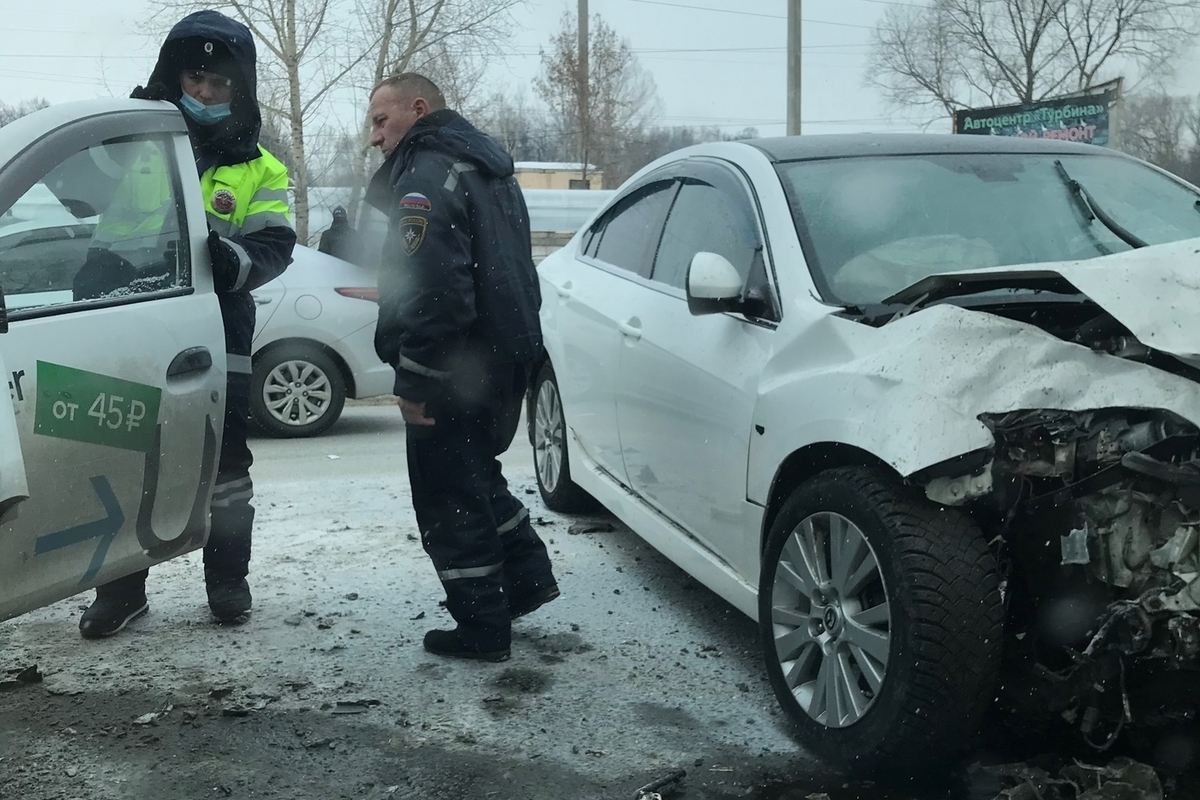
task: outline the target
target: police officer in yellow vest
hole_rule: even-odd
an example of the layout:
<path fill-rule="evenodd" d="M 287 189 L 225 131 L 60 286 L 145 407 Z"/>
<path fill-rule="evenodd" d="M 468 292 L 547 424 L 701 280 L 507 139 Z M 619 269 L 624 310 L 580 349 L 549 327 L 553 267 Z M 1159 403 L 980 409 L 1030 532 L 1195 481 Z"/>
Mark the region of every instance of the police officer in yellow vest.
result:
<path fill-rule="evenodd" d="M 209 606 L 218 622 L 231 622 L 243 618 L 251 610 L 251 596 L 247 580 L 254 510 L 250 503 L 253 493 L 249 470 L 253 459 L 247 443 L 252 339 L 255 323 L 255 304 L 249 292 L 280 275 L 289 264 L 296 240 L 287 205 L 288 176 L 284 165 L 258 144 L 261 121 L 256 92 L 256 52 L 250 29 L 220 13 L 205 10 L 187 16 L 169 32 L 147 86 L 136 89 L 133 97 L 171 101 L 183 111 L 189 130 L 209 222 L 209 245 L 226 336 L 228 371 L 227 404 L 217 482 L 211 506 L 211 534 L 203 555 Z M 146 571 L 99 587 L 96 600 L 80 619 L 80 630 L 85 639 L 112 636 L 148 609 L 145 589 Z M 142 205 L 153 205 L 141 194 Z"/>

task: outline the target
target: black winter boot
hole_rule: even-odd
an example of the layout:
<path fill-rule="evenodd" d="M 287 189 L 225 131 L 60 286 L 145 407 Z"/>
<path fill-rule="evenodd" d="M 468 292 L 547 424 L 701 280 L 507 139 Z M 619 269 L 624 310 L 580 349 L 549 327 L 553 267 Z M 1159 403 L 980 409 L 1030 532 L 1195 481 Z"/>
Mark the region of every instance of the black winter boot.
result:
<path fill-rule="evenodd" d="M 511 652 L 509 647 L 500 648 L 495 645 L 482 645 L 477 641 L 473 643 L 461 627 L 453 630 L 431 630 L 424 636 L 424 646 L 427 651 L 440 656 L 494 662 L 501 662 L 509 659 Z"/>
<path fill-rule="evenodd" d="M 234 581 L 215 579 L 206 582 L 209 606 L 212 613 L 218 622 L 227 623 L 236 621 L 250 613 L 252 606 L 252 597 L 245 577 Z"/>
<path fill-rule="evenodd" d="M 86 639 L 97 639 L 110 637 L 124 629 L 128 623 L 148 611 L 148 602 L 143 588 L 140 592 L 129 595 L 98 592 L 97 598 L 81 617 L 79 625 L 81 636 Z"/>
<path fill-rule="evenodd" d="M 557 585 L 553 584 L 521 597 L 510 596 L 509 604 L 510 618 L 514 620 L 529 614 L 560 596 L 560 591 Z"/>

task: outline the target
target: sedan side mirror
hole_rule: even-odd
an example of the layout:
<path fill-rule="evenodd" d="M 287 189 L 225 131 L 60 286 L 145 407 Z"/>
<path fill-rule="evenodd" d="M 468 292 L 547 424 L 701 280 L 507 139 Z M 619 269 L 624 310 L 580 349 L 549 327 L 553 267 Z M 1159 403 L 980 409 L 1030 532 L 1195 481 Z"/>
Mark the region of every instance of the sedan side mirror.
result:
<path fill-rule="evenodd" d="M 687 296 L 689 312 L 693 315 L 715 314 L 741 310 L 743 302 L 743 279 L 734 266 L 723 256 L 709 252 L 698 252 L 693 258 L 688 271 L 687 282 Z"/>

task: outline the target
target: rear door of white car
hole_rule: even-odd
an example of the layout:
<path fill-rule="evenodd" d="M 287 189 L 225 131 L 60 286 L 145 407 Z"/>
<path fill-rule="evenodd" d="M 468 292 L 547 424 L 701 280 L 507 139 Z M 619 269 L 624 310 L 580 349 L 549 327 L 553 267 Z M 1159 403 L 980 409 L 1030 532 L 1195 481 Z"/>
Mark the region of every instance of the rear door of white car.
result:
<path fill-rule="evenodd" d="M 674 179 L 651 177 L 626 193 L 586 232 L 575 259 L 548 259 L 538 268 L 543 280 L 543 309 L 553 303 L 549 314 L 543 313 L 544 324 L 554 329 L 546 334 L 561 344 L 562 353 L 551 353 L 567 423 L 586 455 L 619 481 L 626 482 L 616 416 L 615 391 L 621 342 L 628 334 L 628 310 L 645 291 L 664 217 L 676 190 Z"/>
<path fill-rule="evenodd" d="M 186 128 L 179 112 L 166 104 L 109 99 L 54 107 L 0 129 L 0 215 L 17 205 L 22 197 L 52 195 L 59 203 L 22 204 L 30 211 L 23 228 L 54 230 L 43 245 L 0 252 L 0 288 L 7 303 L 8 331 L 0 335 L 0 349 L 9 389 L 8 406 L 0 409 L 0 443 L 7 448 L 0 467 L 0 619 L 5 619 L 202 546 L 207 534 L 207 506 L 216 465 L 225 392 L 224 336 L 205 246 L 206 223 Z M 87 246 L 61 234 L 64 210 L 90 230 Z M 85 291 L 80 273 L 95 278 L 94 291 Z M 20 459 L 12 459 L 8 447 L 15 432 Z"/>
<path fill-rule="evenodd" d="M 750 574 L 756 566 L 740 538 L 745 530 L 747 461 L 758 386 L 758 378 L 771 350 L 778 311 L 758 210 L 745 179 L 734 168 L 709 160 L 689 160 L 676 169 L 681 182 L 657 250 L 650 291 L 641 292 L 624 310 L 626 325 L 637 330 L 638 336 L 626 336 L 620 353 L 617 411 L 625 467 L 632 489 L 741 571 Z M 739 314 L 690 315 L 685 292 L 687 269 L 697 252 L 712 252 L 727 258 L 751 286 L 755 303 L 750 316 Z"/>

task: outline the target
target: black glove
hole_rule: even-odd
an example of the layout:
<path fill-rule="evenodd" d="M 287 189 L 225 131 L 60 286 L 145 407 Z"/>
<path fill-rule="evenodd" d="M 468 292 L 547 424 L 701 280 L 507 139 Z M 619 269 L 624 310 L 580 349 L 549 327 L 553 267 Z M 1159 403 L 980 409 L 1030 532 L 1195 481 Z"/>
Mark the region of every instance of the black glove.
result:
<path fill-rule="evenodd" d="M 105 298 L 120 290 L 129 288 L 137 276 L 137 271 L 131 262 L 121 256 L 106 249 L 98 248 L 90 248 L 85 261 L 73 280 L 73 301 L 79 301 Z"/>
<path fill-rule="evenodd" d="M 235 285 L 240 269 L 240 259 L 236 251 L 214 231 L 210 230 L 207 242 L 213 266 L 214 285 L 217 292 L 229 291 Z"/>
<path fill-rule="evenodd" d="M 138 86 L 131 92 L 130 98 L 134 99 L 155 100 L 162 101 L 170 99 L 167 88 L 162 82 L 155 82 L 146 87 Z"/>

